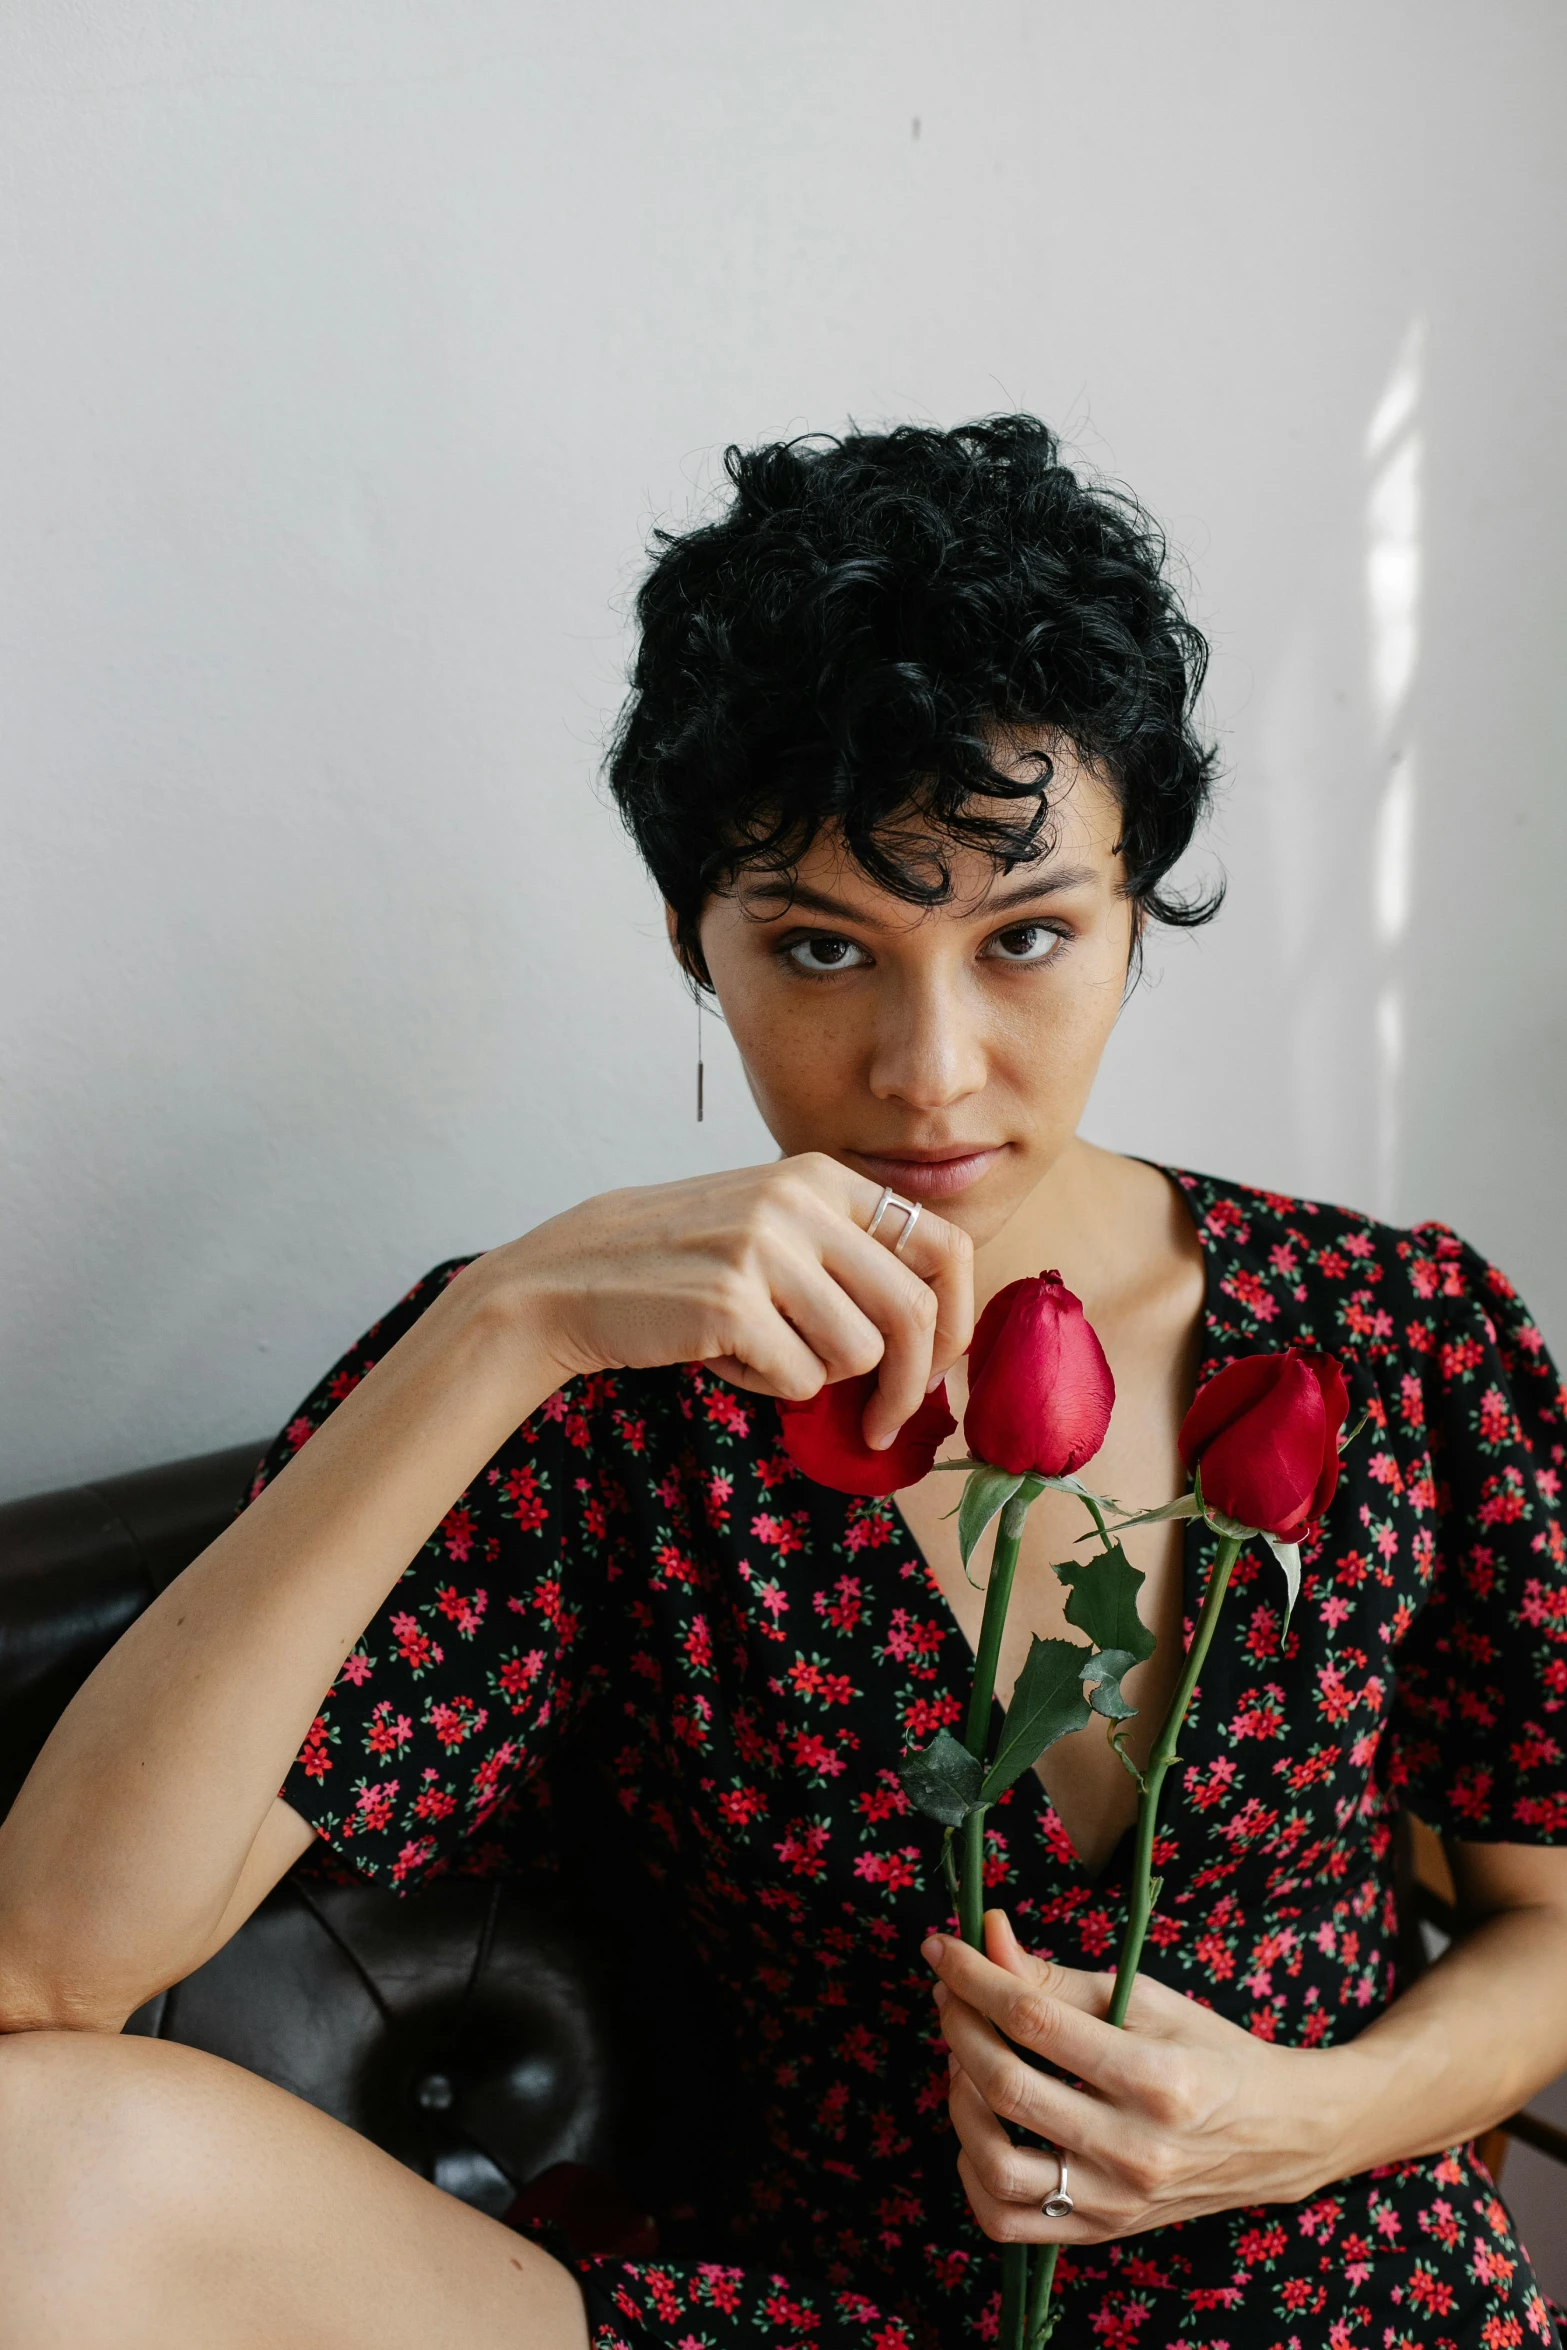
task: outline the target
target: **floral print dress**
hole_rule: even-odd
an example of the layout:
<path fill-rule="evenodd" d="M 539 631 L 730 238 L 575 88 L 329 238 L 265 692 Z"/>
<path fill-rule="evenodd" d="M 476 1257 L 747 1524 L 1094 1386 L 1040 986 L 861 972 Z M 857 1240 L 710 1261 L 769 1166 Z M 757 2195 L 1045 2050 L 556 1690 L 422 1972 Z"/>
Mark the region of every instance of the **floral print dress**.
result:
<path fill-rule="evenodd" d="M 901 1755 L 962 1717 L 972 1657 L 896 1508 L 811 1486 L 782 1457 L 775 1407 L 691 1367 L 575 1380 L 522 1426 L 449 1513 L 345 1663 L 284 1789 L 344 1863 L 376 1882 L 408 1888 L 441 1871 L 505 1871 L 561 1757 L 613 1788 L 639 1867 L 677 1901 L 762 2131 L 740 2211 L 696 2215 L 700 2257 L 583 2263 L 595 2350 L 919 2350 L 995 2338 L 1000 2264 L 960 2191 L 922 1937 L 952 1923 L 934 1826 L 910 1810 L 896 1774 Z M 1440 1225 L 1400 1233 L 1353 1213 L 1179 1174 L 1208 1261 L 1203 1377 L 1237 1354 L 1299 1342 L 1334 1350 L 1370 1423 L 1305 1554 L 1301 1601 L 1285 1634 L 1278 1577 L 1257 1546 L 1243 1554 L 1163 1804 L 1158 1860 L 1164 1883 L 1144 1967 L 1265 2039 L 1314 2048 L 1353 2037 L 1397 1991 L 1391 1820 L 1401 1805 L 1453 1838 L 1550 1844 L 1567 1840 L 1567 1546 L 1558 1514 L 1567 1425 L 1557 1373 L 1510 1283 Z M 1502 2204 L 1470 2145 L 1341 2181 L 1303 2205 L 1243 2208 L 1061 2257 L 1057 2344 L 1106 2350 L 1509 2350 L 1558 2338 Z M 1096 1879 L 1081 1867 L 1035 1773 L 989 1815 L 988 1877 L 1026 1944 L 1076 1968 L 1114 1963 L 1131 1837 Z M 459 1268 L 423 1280 L 311 1396 L 268 1457 L 258 1490 Z M 1199 1525 L 1186 1538 L 1186 1626 L 1194 1620 L 1213 1540 Z"/>

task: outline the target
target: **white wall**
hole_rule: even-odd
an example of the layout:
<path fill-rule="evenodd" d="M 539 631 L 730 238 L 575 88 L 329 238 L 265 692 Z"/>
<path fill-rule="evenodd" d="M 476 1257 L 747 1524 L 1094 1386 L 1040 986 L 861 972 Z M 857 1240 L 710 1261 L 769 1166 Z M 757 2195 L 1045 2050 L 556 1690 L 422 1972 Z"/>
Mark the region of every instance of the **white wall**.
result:
<path fill-rule="evenodd" d="M 1195 572 L 1233 780 L 1215 836 L 1234 894 L 1214 933 L 1163 948 L 1118 1037 L 1093 1113 L 1100 1137 L 1258 1181 L 1454 1221 L 1507 1262 L 1565 1344 L 1563 1002 L 1563 175 L 1558 134 L 1567 16 L 1554 0 L 1094 0 L 664 0 L 204 0 L 14 0 L 0 16 L 0 652 L 5 850 L 0 905 L 0 1491 L 104 1472 L 265 1431 L 344 1342 L 430 1260 L 507 1236 L 593 1188 L 762 1154 L 732 1063 L 710 1068 L 710 1123 L 691 1122 L 693 1013 L 668 970 L 653 902 L 591 781 L 624 659 L 623 609 L 650 519 L 687 511 L 726 438 L 1030 405 L 1161 510 Z"/>

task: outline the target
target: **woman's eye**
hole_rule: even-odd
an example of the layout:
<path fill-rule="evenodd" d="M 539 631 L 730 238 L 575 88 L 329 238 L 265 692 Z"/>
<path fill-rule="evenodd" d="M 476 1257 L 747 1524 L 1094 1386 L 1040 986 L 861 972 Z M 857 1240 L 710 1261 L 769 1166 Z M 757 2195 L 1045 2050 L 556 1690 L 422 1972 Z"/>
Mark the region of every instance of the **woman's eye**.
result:
<path fill-rule="evenodd" d="M 985 952 L 1003 960 L 1019 963 L 1036 964 L 1048 960 L 1064 942 L 1059 931 L 1041 924 L 1024 924 L 999 934 L 989 942 Z"/>
<path fill-rule="evenodd" d="M 785 950 L 787 957 L 800 971 L 815 975 L 858 967 L 870 960 L 863 949 L 848 939 L 833 935 L 812 933 L 792 941 Z"/>

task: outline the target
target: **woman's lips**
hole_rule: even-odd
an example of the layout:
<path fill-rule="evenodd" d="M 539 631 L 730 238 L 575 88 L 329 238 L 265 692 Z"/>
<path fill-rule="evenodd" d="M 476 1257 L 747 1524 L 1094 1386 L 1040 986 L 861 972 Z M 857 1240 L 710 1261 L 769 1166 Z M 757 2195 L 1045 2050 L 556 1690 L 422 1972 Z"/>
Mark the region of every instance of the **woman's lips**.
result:
<path fill-rule="evenodd" d="M 961 1149 L 950 1155 L 891 1156 L 851 1150 L 845 1154 L 873 1180 L 915 1200 L 951 1199 L 972 1187 L 1002 1157 L 1005 1145 Z"/>

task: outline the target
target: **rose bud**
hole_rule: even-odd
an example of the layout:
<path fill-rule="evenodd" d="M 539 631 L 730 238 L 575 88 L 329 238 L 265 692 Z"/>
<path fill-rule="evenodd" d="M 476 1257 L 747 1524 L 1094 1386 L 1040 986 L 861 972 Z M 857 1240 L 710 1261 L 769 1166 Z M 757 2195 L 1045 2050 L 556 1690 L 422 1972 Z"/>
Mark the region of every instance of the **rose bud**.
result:
<path fill-rule="evenodd" d="M 885 1450 L 875 1451 L 865 1443 L 862 1417 L 879 1375 L 874 1371 L 825 1386 L 807 1402 L 778 1401 L 783 1445 L 794 1465 L 819 1484 L 850 1494 L 878 1498 L 919 1482 L 930 1472 L 937 1450 L 956 1427 L 943 1384 L 927 1397 Z"/>
<path fill-rule="evenodd" d="M 996 1293 L 978 1320 L 969 1352 L 969 1399 L 963 1427 L 970 1452 L 977 1459 L 1014 1474 L 1069 1475 L 1094 1456 L 1104 1440 L 1114 1404 L 1114 1383 L 1103 1349 L 1078 1300 L 1053 1271 L 1013 1282 Z"/>
<path fill-rule="evenodd" d="M 1188 1470 L 1200 1470 L 1203 1502 L 1238 1523 L 1291 1542 L 1328 1508 L 1339 1474 L 1338 1436 L 1348 1412 L 1348 1393 L 1338 1362 L 1331 1355 L 1292 1348 L 1287 1351 L 1242 1357 L 1211 1378 L 1199 1391 L 1178 1435 L 1179 1450 Z"/>

